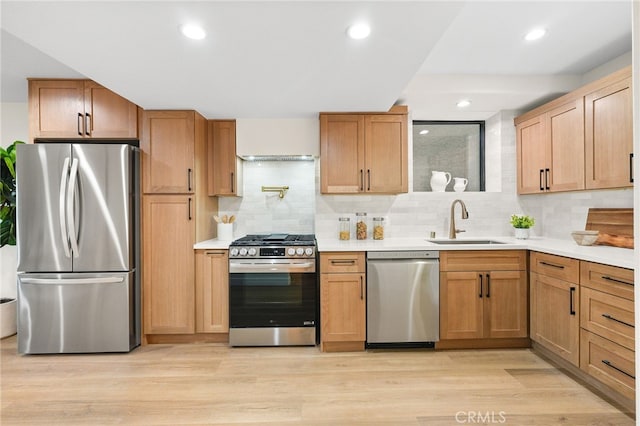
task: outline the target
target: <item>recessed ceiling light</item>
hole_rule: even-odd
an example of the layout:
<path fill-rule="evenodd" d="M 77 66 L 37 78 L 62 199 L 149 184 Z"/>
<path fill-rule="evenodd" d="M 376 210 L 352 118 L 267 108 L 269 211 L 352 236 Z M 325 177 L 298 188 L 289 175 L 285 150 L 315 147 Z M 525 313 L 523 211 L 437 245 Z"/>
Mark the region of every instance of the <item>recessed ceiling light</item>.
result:
<path fill-rule="evenodd" d="M 205 38 L 206 34 L 203 28 L 195 24 L 185 24 L 180 26 L 180 30 L 185 37 L 195 40 L 200 40 Z"/>
<path fill-rule="evenodd" d="M 425 135 L 429 133 L 429 130 L 425 129 L 423 130 L 422 130 L 418 133 L 421 135 Z"/>
<path fill-rule="evenodd" d="M 467 99 L 462 99 L 464 100 L 461 100 L 456 104 L 458 108 L 464 108 L 470 106 L 471 102 L 471 101 Z"/>
<path fill-rule="evenodd" d="M 535 28 L 530 31 L 524 37 L 526 41 L 533 41 L 537 40 L 541 38 L 546 34 L 546 30 L 543 28 Z"/>
<path fill-rule="evenodd" d="M 348 36 L 353 39 L 357 40 L 367 38 L 370 34 L 371 30 L 368 24 L 364 23 L 357 23 L 348 27 L 347 32 Z"/>

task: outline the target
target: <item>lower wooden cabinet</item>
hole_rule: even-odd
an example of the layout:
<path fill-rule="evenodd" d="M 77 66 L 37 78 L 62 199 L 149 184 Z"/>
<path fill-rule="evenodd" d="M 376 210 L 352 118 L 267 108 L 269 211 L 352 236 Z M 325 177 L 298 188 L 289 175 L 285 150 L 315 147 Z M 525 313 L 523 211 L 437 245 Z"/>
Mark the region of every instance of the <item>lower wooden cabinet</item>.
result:
<path fill-rule="evenodd" d="M 228 265 L 228 250 L 196 250 L 195 255 L 195 284 L 196 288 L 195 307 L 196 320 L 195 325 L 197 333 L 229 333 L 229 288 Z"/>
<path fill-rule="evenodd" d="M 582 329 L 581 332 L 581 352 L 580 367 L 591 376 L 606 385 L 612 388 L 627 398 L 631 399 L 635 399 L 635 352 L 600 336 Z"/>
<path fill-rule="evenodd" d="M 525 251 L 452 251 L 441 253 L 440 296 L 440 339 L 444 341 L 454 339 L 481 339 L 528 338 L 528 312 L 527 308 L 528 298 Z"/>
<path fill-rule="evenodd" d="M 363 350 L 366 337 L 366 268 L 364 252 L 350 252 L 346 253 L 329 252 L 320 254 L 321 271 L 320 291 L 321 351 L 338 351 Z"/>
<path fill-rule="evenodd" d="M 575 365 L 579 365 L 579 285 L 577 284 L 534 273 L 530 273 L 531 298 L 531 339 L 550 350 L 557 355 Z"/>
<path fill-rule="evenodd" d="M 143 334 L 172 334 L 195 333 L 195 315 L 194 256 L 195 224 L 190 212 L 193 197 L 186 195 L 148 195 L 143 198 L 143 233 L 144 237 L 143 264 Z"/>
<path fill-rule="evenodd" d="M 635 400 L 635 317 L 634 294 L 634 270 L 582 261 L 580 265 L 581 284 L 580 349 L 580 368 L 595 379 L 631 400 Z"/>
<path fill-rule="evenodd" d="M 530 335 L 531 339 L 575 366 L 579 365 L 580 300 L 579 271 L 579 260 L 537 252 L 530 252 L 530 299 L 531 321 Z"/>

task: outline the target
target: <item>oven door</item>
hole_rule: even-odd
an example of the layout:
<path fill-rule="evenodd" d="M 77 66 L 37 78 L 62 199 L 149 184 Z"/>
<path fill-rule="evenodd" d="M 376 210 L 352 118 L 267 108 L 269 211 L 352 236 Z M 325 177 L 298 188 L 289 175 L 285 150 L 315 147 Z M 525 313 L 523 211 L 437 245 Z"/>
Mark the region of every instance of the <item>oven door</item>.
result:
<path fill-rule="evenodd" d="M 235 260 L 230 262 L 229 320 L 231 328 L 280 327 L 315 327 L 317 317 L 318 283 L 314 259 L 306 260 L 271 260 Z"/>

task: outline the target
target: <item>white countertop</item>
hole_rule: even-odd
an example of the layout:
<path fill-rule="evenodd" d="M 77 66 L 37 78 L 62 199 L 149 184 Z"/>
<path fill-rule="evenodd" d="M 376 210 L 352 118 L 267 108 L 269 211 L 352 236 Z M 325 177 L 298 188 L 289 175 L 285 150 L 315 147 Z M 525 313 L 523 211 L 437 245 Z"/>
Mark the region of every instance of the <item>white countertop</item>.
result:
<path fill-rule="evenodd" d="M 213 238 L 215 239 L 211 239 L 199 242 L 194 245 L 194 249 L 212 250 L 217 249 L 228 249 L 233 240 L 220 240 Z"/>
<path fill-rule="evenodd" d="M 327 238 L 317 237 L 317 244 L 319 252 L 338 251 L 365 251 L 454 250 L 506 250 L 519 249 L 530 250 L 615 266 L 635 269 L 634 250 L 607 246 L 580 246 L 573 241 L 538 237 L 522 240 L 511 237 L 485 237 L 467 238 L 471 240 L 492 240 L 501 242 L 504 244 L 436 244 L 425 238 L 389 238 L 382 240 L 353 240 L 343 241 L 333 238 Z M 194 249 L 212 250 L 217 249 L 228 249 L 232 241 L 226 240 L 211 239 L 195 243 Z M 465 241 L 463 237 L 458 241 Z"/>
<path fill-rule="evenodd" d="M 538 237 L 522 240 L 511 237 L 475 237 L 468 240 L 492 240 L 501 242 L 505 244 L 435 244 L 424 238 L 390 238 L 383 240 L 353 240 L 343 241 L 333 238 L 317 238 L 318 250 L 322 252 L 333 251 L 360 251 L 413 250 L 503 250 L 520 249 L 531 250 L 589 261 L 631 269 L 635 269 L 634 250 L 607 246 L 580 246 L 572 240 L 564 240 Z M 464 237 L 458 240 L 465 241 Z"/>

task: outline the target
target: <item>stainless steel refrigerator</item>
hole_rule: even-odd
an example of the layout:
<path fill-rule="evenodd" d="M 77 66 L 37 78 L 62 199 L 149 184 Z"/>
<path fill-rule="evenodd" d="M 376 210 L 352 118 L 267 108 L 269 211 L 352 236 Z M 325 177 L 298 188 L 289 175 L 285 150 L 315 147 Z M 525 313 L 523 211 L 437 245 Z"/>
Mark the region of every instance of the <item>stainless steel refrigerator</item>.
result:
<path fill-rule="evenodd" d="M 119 143 L 56 143 L 21 144 L 17 150 L 16 176 L 17 196 L 18 305 L 18 352 L 23 354 L 62 353 L 127 352 L 140 345 L 140 239 L 139 150 L 131 145 Z"/>

